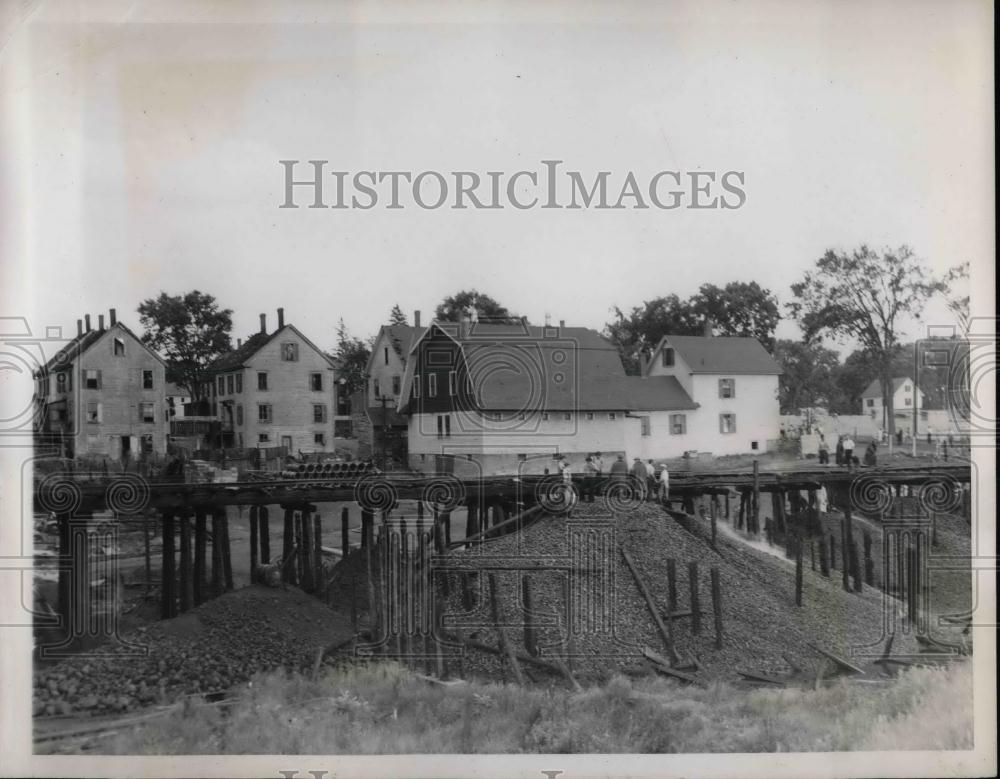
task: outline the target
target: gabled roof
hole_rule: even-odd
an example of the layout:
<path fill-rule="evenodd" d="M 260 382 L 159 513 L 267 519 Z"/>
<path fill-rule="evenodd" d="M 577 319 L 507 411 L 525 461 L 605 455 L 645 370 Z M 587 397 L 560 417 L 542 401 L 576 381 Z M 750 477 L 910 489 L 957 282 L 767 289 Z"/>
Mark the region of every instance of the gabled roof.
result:
<path fill-rule="evenodd" d="M 667 335 L 660 340 L 654 355 L 658 355 L 665 344 L 676 350 L 693 373 L 755 375 L 777 375 L 783 372 L 773 358 L 755 338 L 722 336 L 715 337 Z"/>
<path fill-rule="evenodd" d="M 435 323 L 430 326 L 454 340 L 461 350 L 474 387 L 477 403 L 481 409 L 492 411 L 633 411 L 693 409 L 697 407 L 674 377 L 626 377 L 618 351 L 610 341 L 592 329 L 538 327 L 516 324 L 475 324 L 467 331 L 452 323 Z M 415 361 L 408 359 L 403 382 L 401 412 L 407 412 Z M 410 349 L 417 349 L 419 338 Z"/>
<path fill-rule="evenodd" d="M 168 397 L 190 397 L 191 393 L 173 382 L 167 382 L 165 385 L 164 394 Z"/>
<path fill-rule="evenodd" d="M 406 364 L 413 345 L 427 332 L 428 327 L 417 327 L 406 325 L 382 325 L 375 340 L 376 345 L 384 334 L 398 357 Z M 371 374 L 373 363 L 376 358 L 376 349 L 373 348 L 367 363 L 365 372 Z"/>
<path fill-rule="evenodd" d="M 326 360 L 330 367 L 334 367 L 333 360 L 297 329 L 294 325 L 287 324 L 269 334 L 259 332 L 250 337 L 240 347 L 221 356 L 204 369 L 206 373 L 216 373 L 229 371 L 244 367 L 248 360 L 285 330 L 291 330 L 303 341 Z"/>
<path fill-rule="evenodd" d="M 862 393 L 862 397 L 881 397 L 882 393 L 881 380 L 877 378 L 872 381 Z M 894 377 L 892 380 L 892 389 L 893 395 L 901 387 L 903 383 L 909 380 L 909 377 Z"/>
<path fill-rule="evenodd" d="M 120 329 L 136 340 L 144 349 L 161 362 L 165 364 L 163 358 L 146 344 L 122 322 L 118 321 L 103 330 L 95 329 L 88 331 L 76 336 L 64 346 L 61 350 L 48 360 L 44 370 L 49 371 L 66 366 L 75 359 L 79 358 L 106 334 L 115 329 Z"/>

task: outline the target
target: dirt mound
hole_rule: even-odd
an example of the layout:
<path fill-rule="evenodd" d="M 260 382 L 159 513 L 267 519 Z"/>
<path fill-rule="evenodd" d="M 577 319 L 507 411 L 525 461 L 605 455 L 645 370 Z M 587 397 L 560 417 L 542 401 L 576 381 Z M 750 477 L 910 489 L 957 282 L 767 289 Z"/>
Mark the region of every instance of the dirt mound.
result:
<path fill-rule="evenodd" d="M 296 589 L 274 589 L 252 586 L 223 595 L 183 615 L 123 634 L 120 641 L 37 670 L 34 675 L 35 714 L 75 714 L 130 710 L 150 703 L 161 703 L 185 694 L 221 692 L 263 670 L 279 667 L 303 667 L 314 661 L 316 648 L 346 639 L 351 633 L 326 605 Z"/>
<path fill-rule="evenodd" d="M 620 549 L 627 550 L 663 616 L 669 605 L 668 560 L 675 561 L 677 612 L 691 612 L 689 563 L 696 563 L 701 622 L 697 635 L 690 614 L 673 619 L 674 645 L 682 658 L 694 657 L 702 667 L 694 673 L 700 678 L 738 679 L 737 669 L 775 675 L 795 667 L 812 670 L 822 658 L 810 643 L 865 667 L 876 657 L 887 639 L 883 632 L 883 594 L 869 587 L 862 593 L 845 593 L 839 575 L 826 578 L 805 563 L 802 607 L 795 606 L 795 566 L 776 548 L 774 555 L 747 545 L 720 529 L 716 550 L 653 504 L 643 504 L 607 523 L 604 506 L 580 504 L 571 518 L 551 515 L 519 534 L 485 543 L 476 549 L 453 553 L 455 562 L 474 568 L 463 593 L 462 574 L 450 573 L 446 629 L 453 634 L 498 646 L 498 636 L 492 622 L 488 575 L 494 574 L 508 639 L 518 652 L 526 652 L 523 579 L 530 581 L 532 621 L 541 655 L 567 656 L 575 672 L 600 679 L 615 671 L 636 671 L 645 667 L 641 649 L 648 647 L 666 657 L 666 648 Z M 723 647 L 716 648 L 710 570 L 718 568 L 722 597 Z M 498 657 L 467 652 L 466 668 L 497 678 L 506 673 Z M 533 571 L 504 570 L 502 561 L 522 557 L 544 563 Z M 912 636 L 901 634 L 898 622 L 894 653 L 917 653 L 919 648 Z M 576 626 L 567 648 L 567 612 Z M 569 609 L 566 595 L 567 577 L 575 578 Z"/>

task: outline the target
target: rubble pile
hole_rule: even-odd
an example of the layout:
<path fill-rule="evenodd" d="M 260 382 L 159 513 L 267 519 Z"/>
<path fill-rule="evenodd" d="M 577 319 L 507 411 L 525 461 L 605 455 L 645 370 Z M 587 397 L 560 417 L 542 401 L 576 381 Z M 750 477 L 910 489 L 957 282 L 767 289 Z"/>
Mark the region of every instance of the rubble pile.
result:
<path fill-rule="evenodd" d="M 280 590 L 251 586 L 214 599 L 175 619 L 156 623 L 123 635 L 121 641 L 36 670 L 34 677 L 34 714 L 40 715 L 99 714 L 128 711 L 149 704 L 166 702 L 186 694 L 206 694 L 222 692 L 264 670 L 280 667 L 301 668 L 312 664 L 317 648 L 341 639 L 342 622 L 332 619 L 332 612 L 318 600 L 295 589 Z"/>

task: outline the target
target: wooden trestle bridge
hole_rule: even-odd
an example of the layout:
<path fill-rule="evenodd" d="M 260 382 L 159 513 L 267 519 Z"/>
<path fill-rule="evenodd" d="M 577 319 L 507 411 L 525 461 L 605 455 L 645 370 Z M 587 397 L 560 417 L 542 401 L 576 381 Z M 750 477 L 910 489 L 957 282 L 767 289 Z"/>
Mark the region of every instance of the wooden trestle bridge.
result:
<path fill-rule="evenodd" d="M 334 531 L 335 518 L 318 514 L 319 504 L 339 503 L 357 506 L 361 520 L 360 547 L 371 549 L 392 518 L 396 535 L 409 518 L 416 537 L 409 543 L 442 555 L 451 546 L 471 546 L 487 536 L 516 531 L 521 522 L 564 509 L 566 492 L 561 476 L 501 476 L 462 480 L 453 475 L 370 474 L 349 478 L 255 478 L 235 483 L 182 483 L 148 480 L 129 473 L 91 478 L 72 473 L 54 473 L 35 479 L 34 510 L 57 517 L 59 530 L 57 615 L 66 640 L 49 654 L 63 655 L 93 631 L 90 587 L 93 558 L 95 516 L 111 511 L 119 523 L 156 521 L 162 540 L 161 617 L 170 618 L 233 587 L 228 524 L 230 509 L 247 506 L 250 518 L 250 568 L 252 580 L 266 573 L 262 567 L 272 565 L 270 518 L 276 506 L 283 515 L 282 548 L 277 573 L 285 581 L 315 592 L 321 592 L 323 531 Z M 895 493 L 916 496 L 929 510 L 970 515 L 971 468 L 963 463 L 884 468 L 804 467 L 780 471 L 760 471 L 755 461 L 752 470 L 670 473 L 670 500 L 690 516 L 698 499 L 710 497 L 713 521 L 724 497 L 725 515 L 750 532 L 760 532 L 760 494 L 769 493 L 773 502 L 771 516 L 782 525 L 786 494 L 794 507 L 815 511 L 818 490 L 825 489 L 830 503 L 844 511 L 850 533 L 850 511 L 878 518 L 888 513 Z M 601 492 L 611 513 L 627 510 L 640 491 L 631 481 L 589 480 L 575 474 L 572 482 L 577 493 Z M 345 555 L 349 552 L 349 507 L 341 507 L 339 543 Z M 464 539 L 451 543 L 452 512 L 466 511 Z M 400 501 L 415 501 L 412 517 L 400 516 Z M 738 513 L 729 505 L 732 498 L 738 499 Z"/>

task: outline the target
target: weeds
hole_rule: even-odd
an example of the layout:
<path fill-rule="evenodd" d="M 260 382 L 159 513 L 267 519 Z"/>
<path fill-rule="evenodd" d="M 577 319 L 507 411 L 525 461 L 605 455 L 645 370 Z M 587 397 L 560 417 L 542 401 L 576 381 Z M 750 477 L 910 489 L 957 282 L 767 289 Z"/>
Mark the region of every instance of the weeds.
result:
<path fill-rule="evenodd" d="M 647 679 L 634 683 L 624 676 L 613 677 L 606 685 L 575 694 L 565 689 L 474 683 L 449 688 L 428 684 L 397 665 L 389 663 L 338 669 L 315 680 L 296 674 L 273 673 L 256 677 L 227 712 L 205 703 L 188 704 L 185 710 L 118 735 L 108 746 L 113 753 L 142 754 L 224 753 L 243 754 L 519 753 L 840 751 L 858 749 L 967 749 L 972 747 L 972 671 L 967 662 L 945 669 L 911 669 L 890 686 L 859 686 L 845 682 L 817 691 L 793 689 L 748 691 L 717 683 L 706 688 L 684 687 L 662 679 Z"/>

